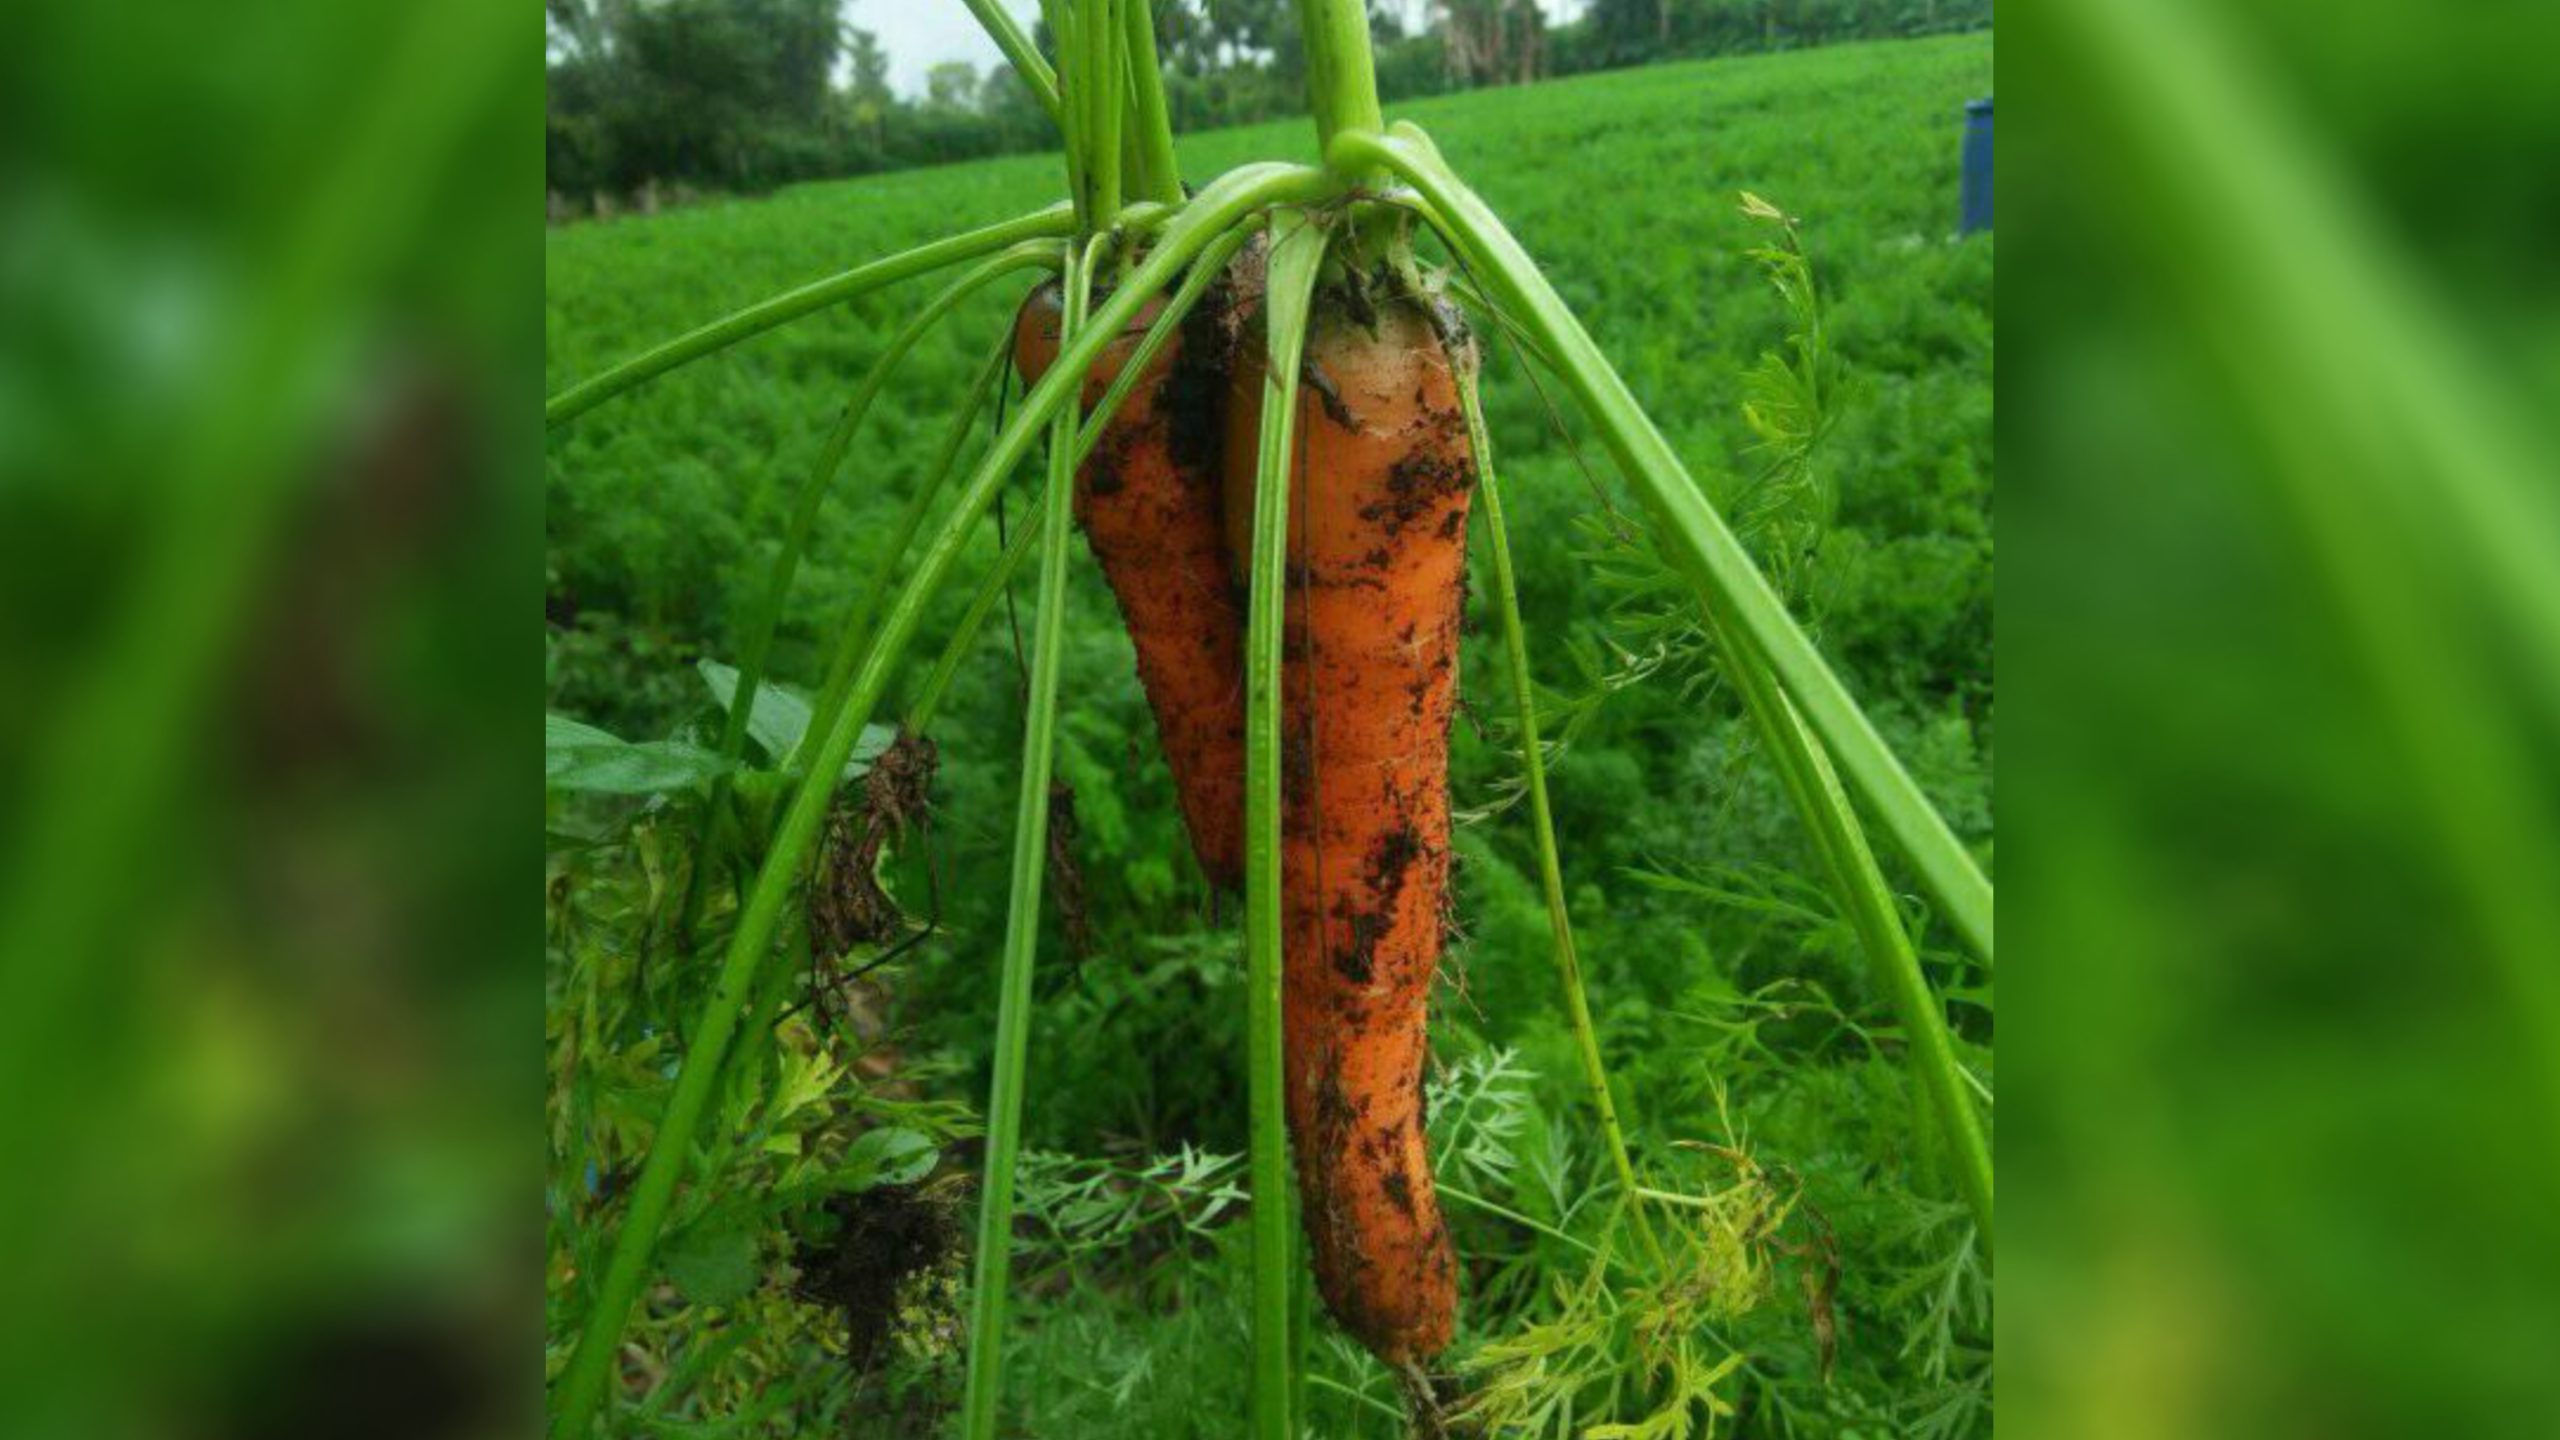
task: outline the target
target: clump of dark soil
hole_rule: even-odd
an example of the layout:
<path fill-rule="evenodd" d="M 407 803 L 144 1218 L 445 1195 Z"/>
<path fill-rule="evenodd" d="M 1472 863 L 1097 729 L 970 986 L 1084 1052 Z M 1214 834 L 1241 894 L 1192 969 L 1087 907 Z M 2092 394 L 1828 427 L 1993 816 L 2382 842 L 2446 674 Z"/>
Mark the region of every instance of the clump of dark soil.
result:
<path fill-rule="evenodd" d="M 1389 470 L 1384 496 L 1360 509 L 1361 518 L 1383 524 L 1390 534 L 1396 534 L 1441 508 L 1462 500 L 1474 484 L 1473 458 L 1464 443 L 1464 413 L 1455 409 L 1440 413 L 1428 423 L 1440 436 L 1435 442 L 1417 445 Z M 1457 526 L 1464 527 L 1464 506 L 1460 505 L 1448 512 L 1457 516 Z M 1450 535 L 1446 516 L 1440 520 L 1443 535 Z"/>
<path fill-rule="evenodd" d="M 916 1185 L 885 1185 L 827 1200 L 824 1210 L 830 1232 L 819 1238 L 803 1237 L 794 1260 L 801 1275 L 796 1289 L 802 1299 L 840 1313 L 845 1323 L 848 1362 L 857 1375 L 868 1375 L 879 1361 L 883 1345 L 903 1328 L 919 1320 L 931 1325 L 932 1298 L 924 1285 L 954 1254 L 959 1232 L 952 1208 Z"/>
<path fill-rule="evenodd" d="M 1223 495 L 1217 468 L 1222 458 L 1227 379 L 1225 358 L 1235 343 L 1228 334 L 1239 302 L 1235 280 L 1224 274 L 1206 289 L 1194 309 L 1183 318 L 1180 342 L 1158 407 L 1168 426 L 1168 446 L 1183 483 Z"/>

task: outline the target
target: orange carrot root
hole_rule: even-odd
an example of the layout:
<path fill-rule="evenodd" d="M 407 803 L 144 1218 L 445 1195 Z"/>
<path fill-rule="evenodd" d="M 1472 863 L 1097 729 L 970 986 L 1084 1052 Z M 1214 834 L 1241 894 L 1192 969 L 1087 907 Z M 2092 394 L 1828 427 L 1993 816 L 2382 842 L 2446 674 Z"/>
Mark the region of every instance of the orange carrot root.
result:
<path fill-rule="evenodd" d="M 1411 1365 L 1446 1348 L 1456 1320 L 1456 1269 L 1425 1143 L 1423 1090 L 1428 998 L 1442 949 L 1449 866 L 1448 734 L 1455 701 L 1472 460 L 1445 333 L 1456 323 L 1416 296 L 1363 306 L 1331 291 L 1319 295 L 1300 386 L 1290 516 L 1283 686 L 1283 1017 L 1287 1106 L 1316 1281 L 1330 1312 L 1390 1365 Z M 1225 512 L 1233 570 L 1247 574 L 1265 356 L 1258 325 L 1249 327 L 1229 371 Z"/>
<path fill-rule="evenodd" d="M 1216 347 L 1201 325 L 1187 325 L 1170 340 L 1126 399 L 1077 477 L 1073 511 L 1122 611 L 1195 854 L 1211 883 L 1226 890 L 1240 887 L 1242 863 L 1241 792 L 1243 763 L 1242 624 L 1223 541 Z M 1053 282 L 1033 291 L 1016 320 L 1014 362 L 1026 384 L 1035 383 L 1058 355 L 1061 323 L 1059 291 Z M 1162 306 L 1151 301 L 1086 374 L 1082 404 L 1098 404 Z M 1196 314 L 1209 315 L 1217 307 L 1206 301 Z"/>

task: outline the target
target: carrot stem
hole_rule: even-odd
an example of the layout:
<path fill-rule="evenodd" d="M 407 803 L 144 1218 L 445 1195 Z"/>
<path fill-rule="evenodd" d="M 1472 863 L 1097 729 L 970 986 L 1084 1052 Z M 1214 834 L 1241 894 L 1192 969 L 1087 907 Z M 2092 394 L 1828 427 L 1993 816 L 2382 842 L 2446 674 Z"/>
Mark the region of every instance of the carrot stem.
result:
<path fill-rule="evenodd" d="M 1106 230 L 1119 211 L 1122 192 L 1123 40 L 1115 0 L 1080 0 L 1077 17 L 1085 32 L 1083 55 L 1087 65 L 1086 88 L 1091 125 L 1087 137 L 1085 163 L 1092 199 L 1088 217 L 1090 229 Z"/>
<path fill-rule="evenodd" d="M 1890 750 L 1811 641 L 1789 616 L 1740 544 L 1589 335 L 1499 218 L 1446 164 L 1419 129 L 1400 123 L 1390 136 L 1348 132 L 1338 139 L 1336 165 L 1381 164 L 1414 186 L 1432 223 L 1497 303 L 1537 341 L 1641 497 L 1667 550 L 1698 590 L 1712 623 L 1732 631 L 1742 651 L 1768 667 L 1880 821 L 1969 946 L 1989 964 L 1993 955 L 1993 888 Z"/>
<path fill-rule="evenodd" d="M 1080 468 L 1094 451 L 1113 418 L 1204 292 L 1250 237 L 1250 228 L 1239 228 L 1213 240 L 1192 265 L 1181 285 L 1168 300 L 1100 400 L 1090 410 L 1075 443 L 1075 463 Z M 906 725 L 913 731 L 921 731 L 931 718 L 955 672 L 1008 581 L 1030 552 L 1038 531 L 1027 527 L 993 569 L 961 622 L 943 656 L 911 704 Z M 1007 363 L 1011 348 L 1011 336 L 1001 336 L 992 363 Z"/>
<path fill-rule="evenodd" d="M 999 0 L 962 0 L 1000 49 L 1015 73 L 1053 121 L 1064 129 L 1057 75 Z"/>
<path fill-rule="evenodd" d="M 1514 694 L 1542 890 L 1548 913 L 1559 979 L 1586 1086 L 1622 1189 L 1633 1193 L 1639 1186 L 1610 1088 L 1582 978 L 1561 871 L 1523 624 L 1489 433 L 1483 417 L 1477 377 L 1472 368 L 1461 374 L 1459 392 L 1474 456 L 1509 676 Z M 1639 1216 L 1639 1226 L 1649 1247 L 1659 1259 L 1658 1242 Z"/>
<path fill-rule="evenodd" d="M 1289 1440 L 1291 1213 L 1282 1026 L 1281 693 L 1286 522 L 1297 386 L 1313 293 L 1326 246 L 1326 234 L 1301 211 L 1275 213 L 1265 304 L 1268 354 L 1258 440 L 1246 654 L 1245 919 L 1248 968 L 1248 1062 L 1250 1083 L 1253 1287 L 1252 1435 L 1258 1440 Z"/>
<path fill-rule="evenodd" d="M 1128 130 L 1139 161 L 1135 174 L 1138 191 L 1157 201 L 1177 205 L 1181 199 L 1180 171 L 1171 131 L 1156 39 L 1153 9 L 1147 0 L 1123 0 L 1125 43 L 1131 105 Z"/>
<path fill-rule="evenodd" d="M 1464 1190 L 1442 1183 L 1437 1187 L 1440 1194 L 1524 1227 L 1596 1258 L 1602 1253 L 1592 1244 L 1558 1228 Z M 1647 1193 L 1639 1187 L 1629 1187 L 1629 1194 Z"/>
<path fill-rule="evenodd" d="M 1721 625 L 1710 623 L 1709 630 L 1828 872 L 1833 886 L 1895 1006 L 1919 1082 L 1954 1154 L 1959 1186 L 1979 1226 L 1986 1255 L 1994 1248 L 1994 1174 L 1990 1147 L 1955 1056 L 1943 1006 L 1928 983 L 1872 851 L 1824 750 L 1769 671 L 1743 652 Z"/>
<path fill-rule="evenodd" d="M 937 662 L 908 705 L 905 727 L 910 733 L 922 733 L 931 722 L 957 670 L 1021 564 L 1037 549 L 1041 534 L 1040 526 L 1023 526 L 988 572 Z"/>
<path fill-rule="evenodd" d="M 1036 241 L 1019 244 L 977 265 L 947 286 L 895 332 L 850 399 L 796 495 L 777 559 L 738 653 L 738 676 L 716 751 L 732 761 L 742 757 L 754 699 L 765 677 L 771 644 L 822 504 L 873 402 L 912 349 L 947 314 L 993 280 L 1022 269 L 1056 265 L 1059 247 L 1053 242 Z M 709 818 L 681 911 L 680 934 L 691 936 L 708 892 L 706 877 L 717 870 L 722 839 L 731 832 L 732 774 L 725 772 L 715 779 L 704 811 Z M 921 487 L 902 531 L 879 573 L 892 574 L 921 515 L 916 513 L 935 487 Z"/>
<path fill-rule="evenodd" d="M 896 577 L 917 532 L 940 495 L 988 397 L 995 391 L 1010 363 L 1010 337 L 1000 332 L 972 384 L 968 397 L 952 418 L 935 462 L 922 479 L 874 567 L 870 583 L 833 632 L 837 636 L 815 714 L 833 714 L 869 647 L 881 609 L 895 589 Z M 815 725 L 804 737 L 791 768 L 798 771 L 800 758 L 819 740 Z"/>
<path fill-rule="evenodd" d="M 1042 14 L 1058 54 L 1061 106 L 1058 117 L 1062 141 L 1062 152 L 1077 234 L 1089 234 L 1095 228 L 1087 182 L 1090 118 L 1090 104 L 1086 93 L 1091 83 L 1083 52 L 1083 28 L 1064 0 L 1041 0 Z"/>
<path fill-rule="evenodd" d="M 1379 133 L 1385 128 L 1377 87 L 1368 11 L 1363 0 L 1299 0 L 1300 29 L 1305 43 L 1308 98 L 1323 152 L 1330 155 L 1335 136 L 1353 132 Z"/>
<path fill-rule="evenodd" d="M 1386 165 L 1415 184 L 1441 233 L 1506 308 L 1543 346 L 1651 510 L 1659 533 L 1700 593 L 1702 619 L 1823 859 L 1836 893 L 1895 1003 L 1922 1081 L 1956 1155 L 1959 1183 L 1990 1248 L 1993 1229 L 1993 1175 L 1989 1147 L 1955 1061 L 1942 1007 L 1931 990 L 1825 746 L 1839 750 L 1862 794 L 1876 809 L 1966 939 L 1987 962 L 1992 949 L 1990 886 L 1780 602 L 1588 335 L 1500 221 L 1448 168 L 1418 129 L 1400 125 L 1394 137 L 1345 136 L 1342 149 Z"/>
<path fill-rule="evenodd" d="M 1130 393 L 1145 379 L 1157 356 L 1175 335 L 1206 289 L 1216 281 L 1236 252 L 1251 239 L 1251 227 L 1240 227 L 1212 241 L 1195 261 L 1092 410 L 1076 440 L 1079 465 L 1092 451 Z"/>
<path fill-rule="evenodd" d="M 1007 922 L 1000 964 L 1000 995 L 978 1231 L 963 1418 L 969 1440 L 992 1440 L 996 1428 L 1014 1213 L 1015 1170 L 1020 1139 L 1034 969 L 1040 928 L 1061 657 L 1074 471 L 1075 406 L 1060 406 L 1050 424 L 1046 489 L 1042 508 L 1040 568 Z M 1062 280 L 1064 299 L 1062 342 L 1070 342 L 1085 325 L 1095 245 L 1072 249 Z"/>
<path fill-rule="evenodd" d="M 634 356 L 547 399 L 545 406 L 545 428 L 558 426 L 599 404 L 668 371 L 826 307 L 896 282 L 1002 250 L 1021 241 L 1064 237 L 1074 230 L 1071 208 L 1061 203 L 1000 223 L 955 235 L 810 283 L 749 306 Z"/>

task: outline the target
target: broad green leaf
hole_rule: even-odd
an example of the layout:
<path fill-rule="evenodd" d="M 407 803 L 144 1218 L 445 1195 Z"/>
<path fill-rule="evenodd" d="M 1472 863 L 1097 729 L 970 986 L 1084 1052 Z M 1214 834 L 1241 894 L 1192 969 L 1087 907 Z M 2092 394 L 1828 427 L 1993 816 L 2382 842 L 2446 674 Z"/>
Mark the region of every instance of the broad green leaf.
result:
<path fill-rule="evenodd" d="M 804 698 L 771 682 L 759 683 L 748 720 L 748 732 L 760 749 L 777 764 L 795 751 L 812 722 L 812 708 Z M 866 774 L 872 762 L 897 737 L 893 727 L 875 724 L 865 726 L 840 776 L 848 781 Z M 732 704 L 740 676 L 735 668 L 707 658 L 698 662 L 698 670 L 717 703 L 725 710 Z"/>
<path fill-rule="evenodd" d="M 691 788 L 732 768 L 729 763 L 711 751 L 680 742 L 664 741 L 638 744 L 616 743 L 546 751 L 546 785 L 553 790 L 619 794 L 657 794 Z"/>
<path fill-rule="evenodd" d="M 841 779 L 848 780 L 859 778 L 868 772 L 874 760 L 897 739 L 896 728 L 886 725 L 872 724 L 866 726 L 857 740 L 841 773 Z"/>
<path fill-rule="evenodd" d="M 758 1254 L 755 1235 L 738 1217 L 714 1213 L 675 1239 L 665 1251 L 665 1272 L 691 1303 L 724 1307 L 741 1299 L 756 1287 Z"/>
<path fill-rule="evenodd" d="M 629 743 L 599 728 L 553 712 L 546 712 L 545 785 L 554 790 L 628 794 L 652 794 L 687 788 L 721 773 L 730 767 L 712 752 L 676 741 Z"/>
<path fill-rule="evenodd" d="M 729 764 L 708 750 L 678 741 L 632 743 L 557 712 L 546 712 L 545 785 L 551 790 L 628 794 L 653 794 L 688 788 L 729 770 Z"/>
<path fill-rule="evenodd" d="M 848 1150 L 845 1164 L 828 1178 L 831 1187 L 850 1193 L 868 1190 L 876 1186 L 912 1184 L 924 1178 L 938 1161 L 938 1149 L 927 1136 L 912 1130 L 892 1127 L 869 1131 L 858 1138 Z"/>
<path fill-rule="evenodd" d="M 596 746 L 620 745 L 625 742 L 607 732 L 555 712 L 546 712 L 546 753 Z"/>
<path fill-rule="evenodd" d="M 788 755 L 808 728 L 813 714 L 806 700 L 768 681 L 758 685 L 748 722 L 748 733 L 769 758 Z M 698 671 L 723 711 L 732 706 L 740 675 L 736 668 L 706 658 L 698 662 Z"/>

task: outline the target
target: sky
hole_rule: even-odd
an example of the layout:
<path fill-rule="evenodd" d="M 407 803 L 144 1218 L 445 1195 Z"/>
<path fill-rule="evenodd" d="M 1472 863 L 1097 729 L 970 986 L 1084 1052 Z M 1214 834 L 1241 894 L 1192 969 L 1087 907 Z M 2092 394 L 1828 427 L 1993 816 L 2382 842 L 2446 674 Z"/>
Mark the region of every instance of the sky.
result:
<path fill-rule="evenodd" d="M 844 10 L 849 25 L 874 32 L 890 60 L 890 84 L 901 97 L 915 98 L 923 94 L 925 74 L 934 63 L 965 59 L 982 72 L 1001 61 L 1001 53 L 979 26 L 962 0 L 849 0 Z M 1586 0 L 1542 0 L 1541 7 L 1552 24 L 1579 14 Z M 1038 9 L 1038 0 L 1001 0 L 1028 33 Z M 1410 22 L 1418 21 L 1425 7 L 1425 0 L 1397 0 Z"/>
<path fill-rule="evenodd" d="M 949 60 L 966 60 L 982 72 L 1001 61 L 1001 53 L 961 0 L 853 0 L 845 6 L 845 18 L 851 26 L 874 32 L 890 60 L 890 83 L 899 96 L 913 98 L 923 94 L 925 75 L 932 65 Z M 1028 34 L 1038 9 L 1037 0 L 1002 0 Z"/>

